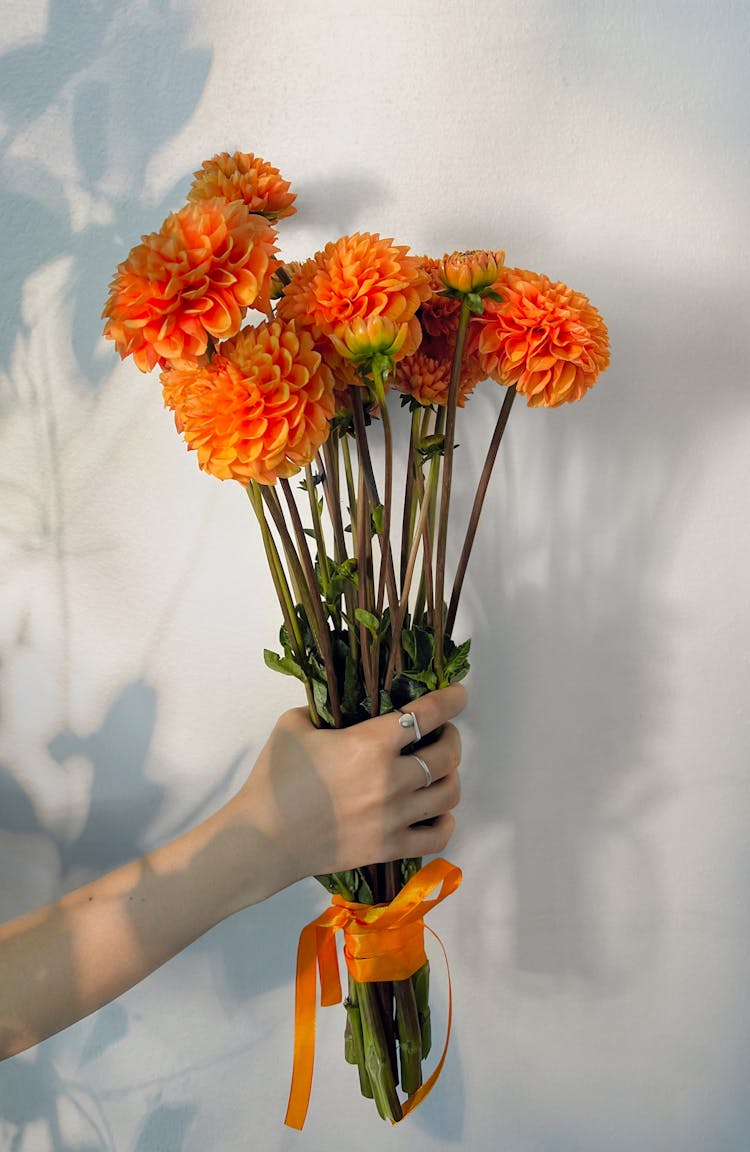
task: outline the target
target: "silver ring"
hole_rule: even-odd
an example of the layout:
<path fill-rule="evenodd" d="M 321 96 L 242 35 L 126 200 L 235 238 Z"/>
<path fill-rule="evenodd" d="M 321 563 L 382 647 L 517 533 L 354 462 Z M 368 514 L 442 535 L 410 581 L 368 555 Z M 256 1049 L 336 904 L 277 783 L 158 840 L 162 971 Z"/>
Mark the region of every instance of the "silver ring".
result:
<path fill-rule="evenodd" d="M 414 728 L 416 741 L 420 740 L 422 737 L 421 731 L 416 716 L 413 712 L 406 712 L 401 714 L 399 719 L 399 723 L 402 728 Z"/>
<path fill-rule="evenodd" d="M 426 788 L 430 786 L 432 782 L 432 775 L 429 767 L 423 759 L 418 754 L 410 754 L 421 766 L 425 775 L 425 782 L 422 787 Z"/>

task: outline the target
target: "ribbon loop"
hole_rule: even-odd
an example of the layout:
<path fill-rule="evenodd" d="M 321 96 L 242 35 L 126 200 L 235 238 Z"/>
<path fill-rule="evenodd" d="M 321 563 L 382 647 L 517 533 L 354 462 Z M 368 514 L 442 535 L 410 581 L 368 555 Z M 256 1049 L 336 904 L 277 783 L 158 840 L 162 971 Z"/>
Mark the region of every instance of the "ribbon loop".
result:
<path fill-rule="evenodd" d="M 335 935 L 341 929 L 344 934 L 344 956 L 348 971 L 360 983 L 409 979 L 424 963 L 424 915 L 457 889 L 462 878 L 460 869 L 441 858 L 437 858 L 418 871 L 388 905 L 367 905 L 345 901 L 341 896 L 334 896 L 330 907 L 302 930 L 298 946 L 295 1001 L 295 1034 L 293 1075 L 285 1124 L 298 1129 L 303 1127 L 310 1099 L 314 1063 L 316 972 L 320 973 L 322 1007 L 340 1003 L 342 997 Z M 404 1116 L 412 1111 L 432 1089 L 443 1067 L 450 1035 L 452 1008 L 449 973 L 449 1009 L 447 1035 L 441 1059 L 429 1079 L 403 1106 Z M 440 944 L 447 963 L 447 955 L 438 936 L 430 929 Z M 437 887 L 439 893 L 432 899 L 426 899 Z"/>

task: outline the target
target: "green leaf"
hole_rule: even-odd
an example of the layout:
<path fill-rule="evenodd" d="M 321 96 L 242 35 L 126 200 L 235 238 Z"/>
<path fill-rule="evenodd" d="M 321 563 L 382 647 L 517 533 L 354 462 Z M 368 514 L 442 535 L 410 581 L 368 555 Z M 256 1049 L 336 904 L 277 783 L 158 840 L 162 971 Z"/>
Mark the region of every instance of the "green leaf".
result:
<path fill-rule="evenodd" d="M 403 628 L 401 635 L 401 644 L 403 649 L 409 657 L 412 664 L 417 665 L 417 654 L 416 637 L 414 631 L 409 629 Z"/>
<path fill-rule="evenodd" d="M 281 657 L 276 653 L 268 649 L 264 649 L 264 660 L 266 665 L 270 668 L 285 675 L 292 676 L 303 681 L 305 680 L 304 674 L 299 664 L 288 655 Z"/>
<path fill-rule="evenodd" d="M 376 616 L 365 609 L 359 607 L 355 609 L 355 618 L 357 622 L 366 627 L 374 637 L 377 637 L 379 629 L 379 622 Z"/>
<path fill-rule="evenodd" d="M 375 904 L 374 896 L 362 870 L 358 869 L 357 872 L 359 879 L 357 888 L 358 902 L 365 904 Z"/>
<path fill-rule="evenodd" d="M 345 559 L 340 565 L 329 559 L 329 570 L 331 574 L 328 591 L 327 602 L 331 603 L 339 599 L 344 592 L 346 585 L 349 581 L 354 589 L 358 587 L 357 561 L 354 557 Z"/>
<path fill-rule="evenodd" d="M 380 714 L 387 714 L 395 711 L 395 706 L 393 703 L 392 698 L 390 693 L 384 689 L 380 689 Z"/>
<path fill-rule="evenodd" d="M 431 404 L 422 404 L 414 397 L 408 394 L 401 394 L 400 399 L 400 403 L 402 407 L 408 406 L 410 411 L 410 412 L 419 411 L 423 411 L 426 409 L 434 410 L 434 406 Z"/>
<path fill-rule="evenodd" d="M 303 529 L 305 535 L 312 538 L 312 539 L 316 539 L 316 535 L 314 529 Z"/>
<path fill-rule="evenodd" d="M 406 674 L 398 673 L 394 677 L 391 686 L 391 696 L 395 706 L 400 708 L 424 695 L 427 690 L 425 686 L 414 680 L 408 679 Z"/>
<path fill-rule="evenodd" d="M 339 894 L 339 887 L 331 874 L 321 874 L 314 877 L 330 894 Z"/>
<path fill-rule="evenodd" d="M 492 300 L 498 303 L 503 303 L 503 296 L 499 293 L 491 289 L 489 289 L 483 293 L 483 296 Z"/>
<path fill-rule="evenodd" d="M 465 299 L 471 312 L 480 315 L 484 312 L 484 302 L 480 295 L 473 292 L 466 295 Z"/>
<path fill-rule="evenodd" d="M 405 670 L 403 675 L 409 679 L 416 681 L 425 685 L 430 692 L 437 688 L 437 678 L 435 672 L 430 670 L 424 671 L 419 671 Z"/>
<path fill-rule="evenodd" d="M 377 533 L 380 537 L 383 534 L 385 525 L 385 510 L 383 504 L 379 504 L 371 511 L 371 534 Z"/>
<path fill-rule="evenodd" d="M 465 665 L 468 672 L 468 656 L 471 644 L 470 639 L 454 647 L 444 667 L 444 674 L 448 679 Z"/>
<path fill-rule="evenodd" d="M 416 656 L 414 662 L 417 669 L 424 670 L 430 667 L 433 661 L 434 653 L 434 636 L 433 631 L 417 626 L 414 629 L 416 644 Z"/>
<path fill-rule="evenodd" d="M 344 685 L 342 697 L 342 709 L 345 714 L 356 715 L 359 710 L 362 693 L 362 684 L 359 661 L 352 656 L 351 651 L 347 650 L 344 675 Z"/>
<path fill-rule="evenodd" d="M 300 633 L 304 650 L 309 651 L 315 647 L 315 640 L 303 605 L 299 603 L 295 605 L 295 612 L 298 620 Z"/>
<path fill-rule="evenodd" d="M 360 875 L 358 870 L 346 870 L 338 874 L 346 887 L 352 894 L 356 901 L 359 885 L 359 879 Z"/>
<path fill-rule="evenodd" d="M 313 696 L 316 709 L 320 717 L 333 727 L 334 720 L 328 704 L 328 688 L 326 683 L 318 679 L 313 679 L 312 684 Z"/>

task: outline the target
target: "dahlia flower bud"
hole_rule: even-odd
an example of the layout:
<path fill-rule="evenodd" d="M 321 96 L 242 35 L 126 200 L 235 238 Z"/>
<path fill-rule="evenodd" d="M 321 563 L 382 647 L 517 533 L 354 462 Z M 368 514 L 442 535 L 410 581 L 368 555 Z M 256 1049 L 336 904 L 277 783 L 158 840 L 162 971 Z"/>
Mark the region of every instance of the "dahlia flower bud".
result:
<path fill-rule="evenodd" d="M 404 323 L 398 324 L 380 315 L 376 315 L 367 319 L 357 318 L 347 327 L 341 330 L 341 336 L 330 334 L 329 338 L 340 355 L 346 359 L 359 363 L 369 362 L 378 355 L 388 358 L 396 357 L 404 345 L 408 332 L 408 325 Z"/>
<path fill-rule="evenodd" d="M 488 251 L 473 250 L 447 254 L 437 264 L 437 274 L 443 285 L 452 293 L 462 296 L 473 294 L 481 297 L 489 292 L 497 280 L 504 261 L 505 251 Z"/>

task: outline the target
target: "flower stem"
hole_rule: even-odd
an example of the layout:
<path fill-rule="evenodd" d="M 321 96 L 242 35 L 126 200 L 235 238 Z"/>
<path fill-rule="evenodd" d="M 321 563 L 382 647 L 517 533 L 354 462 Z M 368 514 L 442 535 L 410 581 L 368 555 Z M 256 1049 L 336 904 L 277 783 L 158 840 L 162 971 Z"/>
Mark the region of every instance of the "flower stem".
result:
<path fill-rule="evenodd" d="M 423 1061 L 428 1056 L 431 1048 L 431 1018 L 429 1004 L 429 978 L 430 972 L 429 961 L 425 961 L 421 968 L 411 977 L 412 981 L 419 1020 L 421 1039 L 421 1053 Z"/>
<path fill-rule="evenodd" d="M 349 503 L 350 524 L 352 528 L 352 534 L 355 539 L 354 525 L 357 515 L 357 504 L 356 489 L 354 483 L 351 456 L 349 446 L 348 433 L 342 432 L 340 438 L 343 456 Z"/>
<path fill-rule="evenodd" d="M 419 436 L 419 411 L 416 407 L 411 415 L 410 439 L 408 452 L 402 526 L 400 570 L 401 591 L 402 599 L 405 574 L 414 530 L 415 510 L 415 473 L 419 466 L 416 450 Z"/>
<path fill-rule="evenodd" d="M 385 591 L 386 572 L 393 567 L 390 539 L 393 479 L 393 446 L 391 425 L 384 385 L 384 368 L 378 357 L 374 357 L 372 365 L 372 375 L 375 395 L 379 406 L 383 429 L 385 453 L 384 466 L 384 506 L 383 529 L 380 539 L 381 545 L 381 559 L 376 607 L 376 614 L 379 619 L 382 615 Z M 391 600 L 391 612 L 395 611 L 397 601 Z"/>
<path fill-rule="evenodd" d="M 446 624 L 446 631 L 450 636 L 454 624 L 463 583 L 487 489 L 502 437 L 505 430 L 516 393 L 515 385 L 508 388 L 501 408 L 478 484 L 466 534 L 454 581 Z"/>
<path fill-rule="evenodd" d="M 305 668 L 306 661 L 302 639 L 293 603 L 280 556 L 264 515 L 262 497 L 256 483 L 251 480 L 247 493 L 259 523 L 271 574 L 277 594 L 291 645 L 300 667 Z M 311 720 L 316 727 L 320 727 L 320 719 L 316 710 L 310 684 L 306 678 L 305 687 Z"/>
<path fill-rule="evenodd" d="M 302 567 L 284 518 L 283 511 L 275 489 L 268 485 L 259 485 L 259 490 L 272 518 L 282 544 L 291 576 L 293 588 L 298 601 L 304 607 L 310 627 L 314 631 L 315 622 L 310 599 L 310 591 L 307 585 Z"/>
<path fill-rule="evenodd" d="M 366 433 L 362 400 L 358 388 L 353 388 L 352 393 L 352 402 L 355 432 L 357 443 L 359 459 L 359 467 L 364 470 L 367 487 L 373 509 L 379 505 L 380 501 Z M 392 556 L 390 548 L 386 548 L 383 538 L 384 534 L 380 536 L 381 552 L 381 562 L 386 568 L 386 578 L 389 601 L 393 611 L 398 600 Z"/>
<path fill-rule="evenodd" d="M 443 654 L 445 630 L 444 623 L 444 594 L 447 538 L 452 476 L 456 412 L 463 350 L 470 314 L 470 305 L 464 297 L 461 302 L 461 309 L 452 366 L 446 417 L 446 424 L 436 562 L 435 593 L 435 668 L 439 686 L 443 687 Z"/>
<path fill-rule="evenodd" d="M 428 486 L 422 502 L 419 521 L 414 535 L 408 560 L 401 595 L 401 600 L 397 607 L 392 626 L 392 639 L 390 655 L 384 681 L 384 687 L 386 691 L 390 690 L 397 654 L 400 650 L 402 629 L 408 608 L 409 593 L 420 542 L 426 527 L 433 487 Z"/>
<path fill-rule="evenodd" d="M 423 507 L 426 503 L 429 509 L 428 516 L 422 528 L 423 539 L 422 570 L 414 613 L 414 624 L 418 623 L 424 611 L 426 599 L 428 627 L 433 627 L 434 620 L 433 548 L 435 518 L 437 499 L 437 491 L 440 474 L 440 459 L 435 455 L 430 461 L 428 480 L 426 484 L 420 467 L 416 477 L 419 498 Z M 436 428 L 439 421 L 436 417 Z"/>
<path fill-rule="evenodd" d="M 313 528 L 317 550 L 320 573 L 320 582 L 324 597 L 327 598 L 330 581 L 330 573 L 326 545 L 316 490 L 316 486 L 311 466 L 307 465 L 305 469 L 306 484 L 312 519 Z"/>
<path fill-rule="evenodd" d="M 325 667 L 328 690 L 335 727 L 343 727 L 338 685 L 328 624 L 323 613 L 318 582 L 315 573 L 296 501 L 288 480 L 281 478 L 280 483 L 286 499 L 295 533 L 300 557 L 306 577 L 318 634 L 321 657 Z"/>
<path fill-rule="evenodd" d="M 332 444 L 332 436 L 323 444 L 323 488 L 334 535 L 334 557 L 337 564 L 341 565 L 348 557 L 341 513 L 339 473 L 338 438 Z M 354 590 L 352 581 L 347 580 L 344 586 L 343 594 L 349 619 L 354 620 Z M 347 632 L 351 654 L 356 659 L 358 654 L 356 630 L 351 626 Z"/>
<path fill-rule="evenodd" d="M 366 1065 L 361 1014 L 358 993 L 358 986 L 351 976 L 349 976 L 349 990 L 345 1006 L 347 1014 L 347 1028 L 348 1044 L 345 1039 L 348 1062 L 357 1064 L 361 1093 L 364 1097 L 372 1099 L 374 1095 Z"/>
<path fill-rule="evenodd" d="M 364 471 L 360 464 L 358 476 L 357 516 L 356 523 L 358 574 L 358 606 L 368 611 L 370 606 L 368 591 L 369 587 L 369 570 L 368 555 L 370 536 L 369 526 L 370 511 Z M 364 679 L 370 703 L 370 716 L 377 715 L 379 699 L 377 674 L 373 669 L 368 629 L 360 622 L 359 629 L 360 649 Z"/>
<path fill-rule="evenodd" d="M 379 1115 L 384 1119 L 399 1121 L 403 1114 L 396 1090 L 387 1040 L 384 1027 L 376 983 L 358 983 L 357 988 L 357 998 L 361 1015 L 365 1063 Z"/>
<path fill-rule="evenodd" d="M 396 1026 L 398 1038 L 401 1089 L 410 1097 L 422 1084 L 421 1058 L 422 1044 L 417 1003 L 411 977 L 404 980 L 394 980 L 392 984 L 396 1011 Z M 394 861 L 385 864 L 385 896 L 387 901 L 392 901 L 402 886 L 399 862 Z"/>

